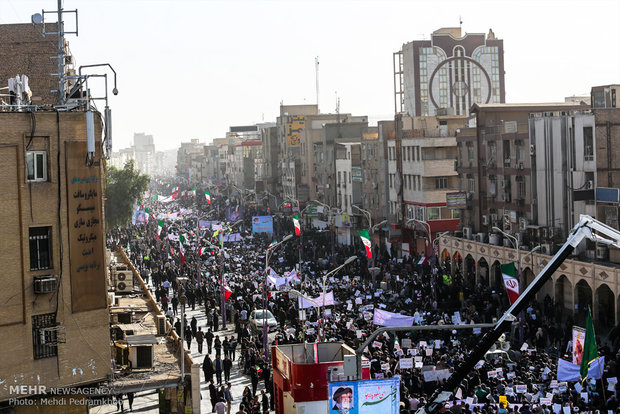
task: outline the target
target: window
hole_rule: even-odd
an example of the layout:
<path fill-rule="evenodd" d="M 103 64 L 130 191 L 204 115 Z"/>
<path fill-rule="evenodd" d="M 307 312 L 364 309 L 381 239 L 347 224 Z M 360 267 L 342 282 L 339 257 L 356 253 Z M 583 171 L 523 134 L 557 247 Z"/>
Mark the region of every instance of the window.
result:
<path fill-rule="evenodd" d="M 27 177 L 27 181 L 47 181 L 47 153 L 44 151 L 31 151 L 26 153 Z"/>
<path fill-rule="evenodd" d="M 56 327 L 56 313 L 51 313 L 49 314 L 45 314 L 32 316 L 33 344 L 34 359 L 39 359 L 57 356 L 57 331 L 54 329 L 49 329 Z"/>
<path fill-rule="evenodd" d="M 467 145 L 468 157 L 468 161 L 473 161 L 474 159 L 474 150 L 473 143 L 468 143 Z"/>
<path fill-rule="evenodd" d="M 428 220 L 436 220 L 440 219 L 440 208 L 438 207 L 428 207 L 427 210 L 427 214 Z"/>
<path fill-rule="evenodd" d="M 525 199 L 526 195 L 526 185 L 525 181 L 521 180 L 517 182 L 517 197 L 520 199 Z"/>
<path fill-rule="evenodd" d="M 593 131 L 592 127 L 583 127 L 584 153 L 584 161 L 592 161 L 594 158 L 593 135 Z"/>
<path fill-rule="evenodd" d="M 39 227 L 37 228 L 30 228 L 29 233 L 30 263 L 30 270 L 42 270 L 52 268 L 51 251 L 52 247 L 51 242 L 51 227 Z"/>
<path fill-rule="evenodd" d="M 475 180 L 472 178 L 473 179 L 469 179 L 469 192 L 474 193 L 475 191 Z"/>
<path fill-rule="evenodd" d="M 439 177 L 435 179 L 436 184 L 435 188 L 438 189 L 444 189 L 448 187 L 448 179 L 445 177 Z"/>

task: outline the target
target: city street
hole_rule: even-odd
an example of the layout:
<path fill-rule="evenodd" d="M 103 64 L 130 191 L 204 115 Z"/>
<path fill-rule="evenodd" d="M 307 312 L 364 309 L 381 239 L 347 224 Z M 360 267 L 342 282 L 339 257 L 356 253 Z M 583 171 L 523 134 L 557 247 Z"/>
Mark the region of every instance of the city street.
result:
<path fill-rule="evenodd" d="M 231 408 L 231 413 L 237 413 L 242 394 L 246 386 L 251 388 L 251 383 L 249 375 L 244 375 L 238 367 L 236 358 L 233 364 L 230 376 L 230 381 L 232 385 L 232 392 L 233 402 Z M 133 408 L 132 412 L 143 413 L 159 413 L 158 400 L 158 394 L 154 389 L 142 392 L 135 393 L 132 409 Z M 196 305 L 195 311 L 188 307 L 186 309 L 186 317 L 189 322 L 194 315 L 198 322 L 198 327 L 202 327 L 203 331 L 207 331 L 207 323 L 204 310 L 204 306 Z M 201 413 L 210 413 L 212 408 L 209 396 L 208 384 L 204 380 L 204 376 L 201 368 L 200 376 L 201 378 Z M 194 340 L 191 344 L 191 355 L 195 362 L 202 363 L 207 351 L 207 346 L 205 341 L 202 355 L 198 351 L 198 343 Z M 120 412 L 116 405 L 110 404 L 105 406 L 95 407 L 90 410 L 91 413 L 101 414 L 114 413 Z M 227 329 L 214 332 L 221 337 L 234 335 L 234 324 L 227 323 Z M 129 412 L 129 404 L 125 395 L 123 398 L 123 407 L 125 412 Z M 261 390 L 265 389 L 263 380 L 259 382 L 257 389 L 257 395 L 260 395 Z M 238 347 L 236 353 L 236 357 L 239 358 L 240 352 L 240 347 Z M 213 359 L 216 351 L 212 349 L 211 355 Z M 149 283 L 149 288 L 153 291 L 152 287 Z"/>

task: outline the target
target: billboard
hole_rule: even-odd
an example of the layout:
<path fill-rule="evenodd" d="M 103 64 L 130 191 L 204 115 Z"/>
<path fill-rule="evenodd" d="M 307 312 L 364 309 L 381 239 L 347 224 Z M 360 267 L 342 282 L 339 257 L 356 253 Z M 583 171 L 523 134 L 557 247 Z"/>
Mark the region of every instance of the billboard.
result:
<path fill-rule="evenodd" d="M 273 221 L 272 216 L 252 216 L 252 233 L 268 233 L 273 234 Z"/>
<path fill-rule="evenodd" d="M 328 390 L 328 401 L 329 414 L 364 414 L 369 413 L 394 414 L 398 414 L 400 401 L 399 382 L 399 378 L 389 378 L 387 379 L 382 379 L 362 381 L 354 381 L 329 383 Z"/>
<path fill-rule="evenodd" d="M 287 144 L 289 147 L 294 146 L 299 146 L 301 138 L 301 133 L 305 128 L 305 116 L 301 115 L 288 115 L 286 123 L 286 128 Z"/>
<path fill-rule="evenodd" d="M 457 192 L 453 193 L 446 193 L 446 205 L 448 209 L 466 209 L 467 205 L 467 193 L 463 192 Z"/>

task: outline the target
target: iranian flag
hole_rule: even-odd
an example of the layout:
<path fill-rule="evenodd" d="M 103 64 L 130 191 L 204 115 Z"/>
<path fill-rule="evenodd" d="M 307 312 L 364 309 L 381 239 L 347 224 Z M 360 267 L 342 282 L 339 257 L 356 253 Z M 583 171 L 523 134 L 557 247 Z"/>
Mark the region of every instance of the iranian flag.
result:
<path fill-rule="evenodd" d="M 422 265 L 426 263 L 427 261 L 427 259 L 425 255 L 422 255 L 417 264 L 420 265 Z"/>
<path fill-rule="evenodd" d="M 295 213 L 297 214 L 293 214 L 293 221 L 295 228 L 296 236 L 300 236 L 301 232 L 301 229 L 299 219 L 299 214 Z"/>
<path fill-rule="evenodd" d="M 196 197 L 196 188 L 192 188 L 192 190 L 190 191 L 188 191 L 188 196 L 191 196 Z"/>
<path fill-rule="evenodd" d="M 205 191 L 205 199 L 206 197 L 207 204 L 211 204 L 211 199 L 210 195 L 208 191 Z"/>
<path fill-rule="evenodd" d="M 232 290 L 230 289 L 228 285 L 224 285 L 224 297 L 226 302 L 232 294 Z"/>
<path fill-rule="evenodd" d="M 274 240 L 272 243 L 271 242 L 267 248 L 267 250 L 271 249 L 273 247 L 278 243 Z"/>
<path fill-rule="evenodd" d="M 182 234 L 179 239 L 179 248 L 181 260 L 181 265 L 184 265 L 185 263 L 185 257 L 184 252 L 185 252 L 183 243 L 184 244 L 186 240 L 184 236 Z"/>
<path fill-rule="evenodd" d="M 359 234 L 366 249 L 366 254 L 368 259 L 372 258 L 372 254 L 371 241 L 370 239 L 368 230 L 361 230 L 360 229 Z"/>
<path fill-rule="evenodd" d="M 283 208 L 291 208 L 292 206 L 291 202 L 284 202 L 282 205 Z"/>
<path fill-rule="evenodd" d="M 509 299 L 511 305 L 518 299 L 519 295 L 519 282 L 516 276 L 516 270 L 515 266 L 513 262 L 505 265 L 501 265 L 501 270 L 505 286 Z"/>
<path fill-rule="evenodd" d="M 163 228 L 164 224 L 164 220 L 160 220 L 158 222 L 158 226 L 157 233 L 158 241 L 160 238 L 160 234 Z"/>

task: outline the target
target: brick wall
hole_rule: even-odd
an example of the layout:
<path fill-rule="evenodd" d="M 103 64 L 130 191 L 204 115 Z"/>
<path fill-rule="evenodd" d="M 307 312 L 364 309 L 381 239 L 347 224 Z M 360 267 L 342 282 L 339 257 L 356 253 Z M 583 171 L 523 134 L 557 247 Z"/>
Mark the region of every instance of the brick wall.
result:
<path fill-rule="evenodd" d="M 36 105 L 55 105 L 58 101 L 58 95 L 50 91 L 58 89 L 58 78 L 49 74 L 58 73 L 57 60 L 49 57 L 57 55 L 57 45 L 58 39 L 56 35 L 42 36 L 42 25 L 24 24 L 9 24 L 0 26 L 0 87 L 8 87 L 8 79 L 17 75 L 26 74 L 29 79 L 29 86 L 33 93 L 32 103 Z M 46 25 L 46 32 L 56 32 L 56 23 Z M 8 102 L 8 98 L 3 99 Z"/>

